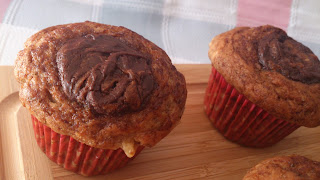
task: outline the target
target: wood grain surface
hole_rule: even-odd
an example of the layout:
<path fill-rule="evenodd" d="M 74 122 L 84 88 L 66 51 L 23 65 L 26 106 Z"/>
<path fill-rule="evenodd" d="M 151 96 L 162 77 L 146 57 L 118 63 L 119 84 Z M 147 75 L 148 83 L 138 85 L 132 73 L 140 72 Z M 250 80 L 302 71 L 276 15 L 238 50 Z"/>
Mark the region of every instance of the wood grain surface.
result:
<path fill-rule="evenodd" d="M 30 115 L 24 107 L 20 104 L 18 96 L 18 85 L 13 76 L 13 67 L 0 67 L 0 179 L 13 180 L 45 179 L 70 180 L 86 180 L 115 179 L 119 180 L 128 179 L 218 179 L 220 180 L 242 179 L 247 170 L 262 160 L 273 156 L 295 154 L 303 155 L 309 158 L 320 161 L 320 128 L 300 128 L 287 137 L 279 143 L 271 147 L 262 149 L 258 149 L 243 147 L 228 141 L 221 136 L 210 124 L 203 111 L 203 98 L 209 75 L 211 69 L 210 65 L 176 65 L 177 69 L 185 75 L 187 83 L 188 95 L 185 112 L 182 118 L 182 122 L 165 138 L 153 148 L 147 148 L 134 160 L 125 167 L 108 175 L 86 178 L 64 169 L 49 160 L 37 145 L 34 136 Z"/>

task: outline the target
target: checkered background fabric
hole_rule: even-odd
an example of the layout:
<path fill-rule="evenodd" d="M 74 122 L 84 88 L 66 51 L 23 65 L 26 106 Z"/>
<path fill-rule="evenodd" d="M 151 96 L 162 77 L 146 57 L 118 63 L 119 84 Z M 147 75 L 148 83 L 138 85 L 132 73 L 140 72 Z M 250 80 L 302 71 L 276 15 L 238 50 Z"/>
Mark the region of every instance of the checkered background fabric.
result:
<path fill-rule="evenodd" d="M 206 63 L 210 63 L 207 55 L 208 49 L 208 44 L 214 36 L 238 26 L 256 26 L 266 24 L 271 24 L 280 27 L 288 32 L 289 35 L 298 40 L 307 46 L 319 57 L 320 55 L 320 0 L 270 0 L 266 1 L 258 0 L 0 0 L 0 65 L 13 65 L 17 54 L 23 47 L 23 43 L 34 33 L 46 27 L 61 24 L 76 22 L 81 22 L 86 20 L 120 26 L 124 26 L 135 31 L 164 49 L 171 58 L 174 63 L 185 63 L 189 64 Z"/>

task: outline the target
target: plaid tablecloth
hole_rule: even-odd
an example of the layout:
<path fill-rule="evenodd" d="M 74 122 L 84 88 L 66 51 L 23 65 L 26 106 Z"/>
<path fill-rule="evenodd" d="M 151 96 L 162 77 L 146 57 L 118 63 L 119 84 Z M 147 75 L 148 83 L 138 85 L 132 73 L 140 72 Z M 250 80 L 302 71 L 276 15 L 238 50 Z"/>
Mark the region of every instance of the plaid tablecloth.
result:
<path fill-rule="evenodd" d="M 23 48 L 23 44 L 28 37 L 39 30 L 54 25 L 75 22 L 81 22 L 87 20 L 115 25 L 124 26 L 133 30 L 152 41 L 165 50 L 172 59 L 174 63 L 210 63 L 207 54 L 208 48 L 208 44 L 215 35 L 231 29 L 237 26 L 254 26 L 266 24 L 271 24 L 282 28 L 287 31 L 289 35 L 298 40 L 313 50 L 314 53 L 320 56 L 320 0 L 0 0 L 0 65 L 13 65 L 17 52 Z"/>

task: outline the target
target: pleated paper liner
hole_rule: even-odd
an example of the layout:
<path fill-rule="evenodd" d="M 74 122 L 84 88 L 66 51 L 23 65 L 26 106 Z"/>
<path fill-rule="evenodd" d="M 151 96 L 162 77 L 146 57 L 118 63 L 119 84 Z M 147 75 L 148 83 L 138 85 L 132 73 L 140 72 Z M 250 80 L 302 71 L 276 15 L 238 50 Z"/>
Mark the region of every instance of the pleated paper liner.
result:
<path fill-rule="evenodd" d="M 42 151 L 53 161 L 66 169 L 77 173 L 86 176 L 90 176 L 104 174 L 115 170 L 120 168 L 124 166 L 141 152 L 144 146 L 138 147 L 137 151 L 134 157 L 128 158 L 122 149 L 112 150 L 95 148 L 79 142 L 69 136 L 63 135 L 58 134 L 48 127 L 44 125 L 40 122 L 33 116 L 31 116 L 36 140 Z"/>
<path fill-rule="evenodd" d="M 213 125 L 224 137 L 232 141 L 245 146 L 256 147 L 265 147 L 273 145 L 283 139 L 298 128 L 300 126 L 274 117 L 250 101 L 229 84 L 225 80 L 220 73 L 217 72 L 213 66 L 212 68 L 212 72 L 209 79 L 208 86 L 206 91 L 204 105 L 205 103 L 205 112 Z"/>

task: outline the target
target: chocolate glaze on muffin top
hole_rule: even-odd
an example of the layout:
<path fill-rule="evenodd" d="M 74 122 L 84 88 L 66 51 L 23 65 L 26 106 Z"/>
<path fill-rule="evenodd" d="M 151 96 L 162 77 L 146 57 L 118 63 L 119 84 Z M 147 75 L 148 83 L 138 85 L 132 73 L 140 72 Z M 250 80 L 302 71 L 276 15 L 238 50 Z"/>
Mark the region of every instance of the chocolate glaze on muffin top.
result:
<path fill-rule="evenodd" d="M 269 25 L 251 28 L 247 27 L 239 27 L 216 36 L 210 43 L 209 56 L 214 67 L 226 80 L 230 84 L 238 91 L 251 101 L 278 119 L 282 119 L 301 126 L 314 127 L 320 125 L 320 63 L 318 58 L 314 55 L 310 49 L 288 36 L 283 30 Z"/>
<path fill-rule="evenodd" d="M 76 100 L 80 103 L 89 104 L 93 111 L 100 114 L 109 114 L 124 113 L 137 110 L 146 102 L 154 87 L 154 81 L 150 64 L 150 59 L 133 49 L 114 37 L 106 35 L 94 35 L 90 34 L 85 36 L 69 40 L 58 51 L 56 60 L 62 85 L 64 91 L 71 100 Z"/>
<path fill-rule="evenodd" d="M 290 37 L 281 29 L 270 26 L 263 26 L 252 29 L 243 29 L 234 33 L 232 38 L 233 48 L 248 64 L 255 64 L 258 69 L 273 71 L 275 71 L 292 80 L 308 84 L 319 83 L 320 81 L 320 62 L 316 55 L 308 48 Z"/>

